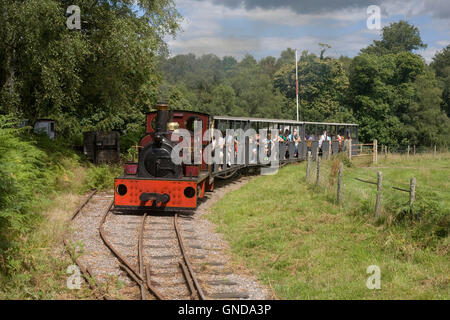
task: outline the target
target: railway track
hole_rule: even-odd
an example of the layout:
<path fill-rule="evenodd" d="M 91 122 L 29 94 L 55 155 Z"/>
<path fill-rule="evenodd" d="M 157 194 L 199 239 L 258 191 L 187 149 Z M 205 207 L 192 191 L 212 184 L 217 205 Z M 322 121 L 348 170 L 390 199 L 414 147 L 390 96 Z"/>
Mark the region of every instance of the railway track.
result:
<path fill-rule="evenodd" d="M 102 219 L 99 228 L 101 237 L 105 244 L 118 259 L 121 263 L 121 266 L 136 283 L 139 287 L 142 301 L 147 299 L 148 294 L 152 295 L 156 299 L 163 300 L 168 298 L 177 299 L 188 297 L 175 295 L 172 297 L 167 297 L 160 293 L 158 289 L 152 284 L 152 259 L 172 260 L 177 258 L 179 267 L 185 280 L 185 284 L 189 291 L 189 298 L 193 300 L 204 300 L 205 296 L 197 278 L 192 268 L 190 260 L 185 251 L 183 236 L 178 221 L 178 216 L 176 213 L 173 217 L 166 217 L 173 220 L 173 226 L 178 246 L 179 256 L 169 255 L 165 255 L 152 256 L 150 250 L 152 245 L 144 245 L 144 242 L 148 242 L 152 239 L 145 233 L 148 215 L 146 212 L 142 217 L 142 221 L 139 227 L 137 239 L 137 260 L 135 265 L 128 261 L 111 242 L 106 237 L 103 226 L 108 216 L 111 212 L 113 202 L 111 202 Z M 155 231 L 166 231 L 166 228 L 162 228 Z M 170 240 L 170 237 L 165 236 L 164 240 Z M 167 248 L 163 245 L 156 248 Z M 132 220 L 131 224 L 134 224 Z"/>
<path fill-rule="evenodd" d="M 112 196 L 93 193 L 73 217 L 79 226 L 95 229 L 88 232 L 90 239 L 85 240 L 95 249 L 86 259 L 86 263 L 89 277 L 99 279 L 94 282 L 100 284 L 113 274 L 126 284 L 117 298 L 122 299 L 163 300 L 246 299 L 250 298 L 248 292 L 239 287 L 239 283 L 230 279 L 233 275 L 223 258 L 223 248 L 209 244 L 208 239 L 200 230 L 196 229 L 196 220 L 191 216 L 177 214 L 173 215 L 127 215 L 114 210 Z M 91 223 L 85 224 L 82 220 L 97 220 L 96 229 Z M 99 289 L 105 299 L 114 298 Z"/>

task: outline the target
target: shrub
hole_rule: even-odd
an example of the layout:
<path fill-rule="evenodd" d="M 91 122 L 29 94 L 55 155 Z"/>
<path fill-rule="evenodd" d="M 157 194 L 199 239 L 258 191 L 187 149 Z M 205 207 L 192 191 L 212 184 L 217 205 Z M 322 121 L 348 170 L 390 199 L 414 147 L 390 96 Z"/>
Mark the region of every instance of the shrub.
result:
<path fill-rule="evenodd" d="M 115 176 L 116 177 L 122 174 L 122 168 L 106 165 L 101 165 L 99 166 L 92 166 L 88 169 L 86 177 L 85 182 L 82 187 L 82 192 L 85 192 L 94 189 L 102 190 L 109 189 L 113 186 Z"/>
<path fill-rule="evenodd" d="M 41 217 L 32 210 L 33 206 L 39 201 L 39 196 L 51 192 L 51 185 L 55 182 L 56 172 L 48 169 L 48 158 L 46 153 L 36 147 L 35 143 L 26 139 L 23 137 L 24 129 L 17 129 L 12 118 L 4 116 L 0 116 L 0 174 L 2 182 L 0 185 L 0 250 L 2 257 L 0 264 L 0 268 L 4 271 L 10 267 L 16 266 L 14 259 L 14 251 L 20 245 L 17 240 L 21 234 L 25 234 L 36 221 Z"/>

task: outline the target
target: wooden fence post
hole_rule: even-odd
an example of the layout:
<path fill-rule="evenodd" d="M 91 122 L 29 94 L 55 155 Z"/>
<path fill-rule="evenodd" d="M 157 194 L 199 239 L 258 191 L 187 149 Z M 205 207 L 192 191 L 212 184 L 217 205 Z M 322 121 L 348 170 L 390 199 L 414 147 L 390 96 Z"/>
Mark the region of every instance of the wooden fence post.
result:
<path fill-rule="evenodd" d="M 342 187 L 342 183 L 343 167 L 343 163 L 341 162 L 339 166 L 338 180 L 337 185 L 337 203 L 340 204 L 341 204 L 342 199 L 341 197 Z"/>
<path fill-rule="evenodd" d="M 332 153 L 332 141 L 330 140 L 331 141 L 327 141 L 329 142 L 328 155 L 328 159 L 331 159 Z"/>
<path fill-rule="evenodd" d="M 310 174 L 311 160 L 311 151 L 308 151 L 307 158 L 306 176 L 306 180 L 307 182 Z"/>
<path fill-rule="evenodd" d="M 378 156 L 377 152 L 378 148 L 377 139 L 374 139 L 373 144 L 373 163 L 377 164 Z"/>
<path fill-rule="evenodd" d="M 378 172 L 377 187 L 377 194 L 375 208 L 375 217 L 378 218 L 380 213 L 381 203 L 382 184 L 382 172 L 380 171 Z"/>
<path fill-rule="evenodd" d="M 348 153 L 349 159 L 351 162 L 352 158 L 352 140 L 350 139 L 346 140 L 348 141 Z"/>
<path fill-rule="evenodd" d="M 319 184 L 320 174 L 320 165 L 321 161 L 319 156 L 317 159 L 317 169 L 316 182 L 316 186 L 320 185 Z"/>
<path fill-rule="evenodd" d="M 364 153 L 363 152 L 363 146 L 361 143 L 360 148 L 360 154 Z"/>
<path fill-rule="evenodd" d="M 410 151 L 410 147 L 408 144 L 407 151 L 407 159 L 409 159 Z"/>
<path fill-rule="evenodd" d="M 410 202 L 409 204 L 412 209 L 412 207 L 415 201 L 416 191 L 416 178 L 412 178 L 410 181 Z"/>
<path fill-rule="evenodd" d="M 436 145 L 434 145 L 434 151 L 433 156 L 435 159 L 436 155 Z"/>
<path fill-rule="evenodd" d="M 416 145 L 414 145 L 413 148 L 413 154 L 415 157 L 416 153 Z"/>

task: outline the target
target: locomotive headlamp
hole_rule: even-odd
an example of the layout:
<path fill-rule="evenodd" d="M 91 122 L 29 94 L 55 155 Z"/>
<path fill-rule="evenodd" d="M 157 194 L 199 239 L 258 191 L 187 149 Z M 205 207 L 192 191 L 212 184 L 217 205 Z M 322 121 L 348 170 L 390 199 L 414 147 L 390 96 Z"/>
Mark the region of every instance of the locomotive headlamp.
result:
<path fill-rule="evenodd" d="M 170 131 L 174 131 L 178 129 L 179 129 L 180 126 L 178 122 L 169 122 L 167 126 L 168 130 Z"/>

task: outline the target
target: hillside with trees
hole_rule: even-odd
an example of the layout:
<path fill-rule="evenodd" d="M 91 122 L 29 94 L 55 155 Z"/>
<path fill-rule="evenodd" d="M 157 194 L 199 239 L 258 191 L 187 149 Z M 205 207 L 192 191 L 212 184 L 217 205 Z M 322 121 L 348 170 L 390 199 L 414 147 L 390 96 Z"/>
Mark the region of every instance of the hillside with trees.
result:
<path fill-rule="evenodd" d="M 302 121 L 317 121 L 356 122 L 360 124 L 360 136 L 363 141 L 378 139 L 379 143 L 395 148 L 409 144 L 426 146 L 447 145 L 450 137 L 449 104 L 450 55 L 448 47 L 437 54 L 430 66 L 414 51 L 427 46 L 421 40 L 419 29 L 406 22 L 400 21 L 384 28 L 381 40 L 376 40 L 352 59 L 347 57 L 334 58 L 326 56 L 328 45 L 320 44 L 322 48 L 320 56 L 303 50 L 299 60 L 300 108 Z M 296 119 L 295 91 L 295 51 L 289 47 L 277 58 L 268 56 L 258 61 L 249 54 L 240 63 L 233 57 L 220 58 L 211 54 L 198 57 L 192 54 L 174 56 L 163 61 L 160 70 L 165 81 L 164 92 L 174 108 L 184 108 L 213 114 L 288 119 Z"/>

